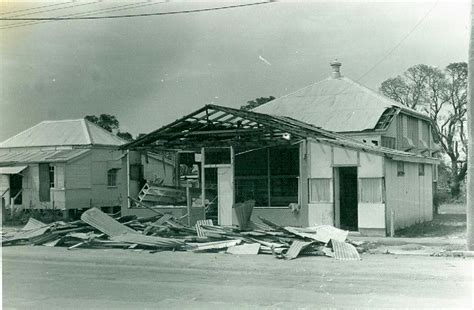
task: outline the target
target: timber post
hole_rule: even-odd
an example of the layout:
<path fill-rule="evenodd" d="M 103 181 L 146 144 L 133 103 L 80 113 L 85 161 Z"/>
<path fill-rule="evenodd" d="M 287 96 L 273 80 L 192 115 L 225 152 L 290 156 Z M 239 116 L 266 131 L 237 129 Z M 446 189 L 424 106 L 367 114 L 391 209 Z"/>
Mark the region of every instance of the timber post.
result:
<path fill-rule="evenodd" d="M 467 249 L 473 251 L 474 249 L 474 174 L 474 109 L 473 105 L 474 101 L 474 46 L 473 48 L 474 40 L 474 2 L 471 5 L 471 26 L 469 55 L 468 66 L 468 92 L 467 109 L 468 143 L 467 166 L 468 164 L 467 173 L 466 202 L 467 239 Z"/>

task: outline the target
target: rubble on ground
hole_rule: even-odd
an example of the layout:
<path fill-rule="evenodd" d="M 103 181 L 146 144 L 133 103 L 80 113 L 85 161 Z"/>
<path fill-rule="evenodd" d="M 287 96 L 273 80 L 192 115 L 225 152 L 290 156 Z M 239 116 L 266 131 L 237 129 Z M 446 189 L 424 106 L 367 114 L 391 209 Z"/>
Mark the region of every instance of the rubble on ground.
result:
<path fill-rule="evenodd" d="M 32 218 L 20 231 L 2 235 L 2 246 L 19 245 L 37 245 L 66 247 L 70 250 L 80 248 L 116 248 L 148 250 L 153 253 L 159 251 L 188 251 L 197 253 L 206 252 L 224 252 L 236 255 L 246 255 L 269 254 L 282 259 L 293 259 L 300 256 L 326 256 L 341 260 L 360 260 L 357 248 L 347 241 L 347 232 L 327 225 L 303 228 L 299 227 L 282 227 L 264 218 L 259 217 L 262 223 L 256 223 L 249 220 L 248 211 L 241 215 L 245 218 L 245 230 L 235 226 L 214 226 L 211 220 L 199 220 L 193 228 L 184 224 L 169 214 L 158 214 L 152 217 L 140 218 L 129 215 L 115 218 L 104 213 L 96 208 L 92 208 L 83 213 L 80 220 L 70 222 L 58 221 L 50 224 L 46 224 Z"/>

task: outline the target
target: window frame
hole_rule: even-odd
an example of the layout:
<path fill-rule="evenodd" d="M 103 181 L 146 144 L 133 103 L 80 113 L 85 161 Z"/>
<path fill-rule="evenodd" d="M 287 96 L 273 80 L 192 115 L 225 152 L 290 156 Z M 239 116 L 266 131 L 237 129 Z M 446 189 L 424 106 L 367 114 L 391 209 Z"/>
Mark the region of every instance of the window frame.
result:
<path fill-rule="evenodd" d="M 56 182 L 55 184 L 56 170 L 54 165 L 49 165 L 49 187 L 51 188 L 55 188 Z"/>
<path fill-rule="evenodd" d="M 425 167 L 424 163 L 419 163 L 418 168 L 418 175 L 421 176 L 425 176 Z"/>
<path fill-rule="evenodd" d="M 114 168 L 112 168 L 107 170 L 107 187 L 110 188 L 115 188 L 117 187 L 118 171 L 120 169 Z M 114 180 L 113 181 L 113 182 L 110 181 Z"/>
<path fill-rule="evenodd" d="M 299 203 L 300 187 L 300 150 L 299 146 L 289 145 L 291 146 L 284 146 L 270 147 L 263 149 L 266 151 L 261 155 L 265 156 L 265 173 L 257 175 L 238 175 L 234 172 L 234 186 L 236 194 L 236 202 L 239 202 L 237 198 L 239 194 L 239 180 L 246 181 L 254 180 L 256 183 L 259 180 L 265 180 L 266 184 L 266 195 L 260 199 L 256 197 L 252 198 L 257 201 L 261 200 L 265 201 L 265 204 L 256 204 L 254 208 L 287 208 L 290 203 L 286 204 L 282 203 L 276 203 L 272 201 L 272 197 L 279 197 L 281 200 L 290 199 L 295 203 Z M 272 172 L 271 151 L 278 151 L 278 148 L 285 148 L 292 149 L 297 152 L 296 160 L 297 159 L 295 173 L 287 174 L 278 174 L 278 170 L 273 175 Z M 288 182 L 296 182 L 295 196 L 279 196 L 275 195 L 275 187 L 271 184 L 276 182 L 283 183 L 286 181 L 278 181 L 283 179 L 286 180 L 292 180 Z M 237 163 L 234 168 L 236 170 Z M 273 166 L 275 171 L 275 166 Z"/>
<path fill-rule="evenodd" d="M 405 175 L 405 169 L 404 169 L 405 167 L 404 162 L 400 161 L 398 161 L 397 164 L 397 176 L 400 177 L 406 176 Z"/>

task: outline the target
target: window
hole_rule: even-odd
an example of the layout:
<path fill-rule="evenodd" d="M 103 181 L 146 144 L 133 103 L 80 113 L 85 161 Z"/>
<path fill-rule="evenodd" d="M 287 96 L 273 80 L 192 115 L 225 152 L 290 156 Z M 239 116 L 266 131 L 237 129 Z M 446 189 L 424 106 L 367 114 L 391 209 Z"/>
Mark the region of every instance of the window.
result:
<path fill-rule="evenodd" d="M 320 178 L 318 179 L 311 179 L 310 182 L 310 202 L 331 202 L 330 188 L 331 180 L 333 179 L 327 178 Z"/>
<path fill-rule="evenodd" d="M 408 117 L 407 118 L 407 137 L 411 139 L 411 140 L 415 147 L 416 146 L 418 145 L 419 135 L 418 123 L 418 119 L 415 118 L 410 116 Z"/>
<path fill-rule="evenodd" d="M 394 149 L 396 148 L 396 141 L 394 137 L 388 137 L 382 136 L 381 139 L 381 146 L 384 147 Z"/>
<path fill-rule="evenodd" d="M 397 176 L 404 176 L 405 174 L 404 167 L 404 163 L 402 162 L 397 162 Z"/>
<path fill-rule="evenodd" d="M 107 186 L 109 187 L 113 187 L 117 186 L 117 175 L 118 169 L 109 169 L 107 173 Z"/>
<path fill-rule="evenodd" d="M 424 164 L 419 164 L 419 176 L 424 176 L 425 174 Z"/>
<path fill-rule="evenodd" d="M 251 199 L 256 200 L 256 206 L 272 207 L 287 206 L 291 203 L 298 202 L 299 151 L 298 147 L 276 147 L 272 148 L 262 149 L 239 154 L 246 150 L 236 150 L 235 165 L 235 178 L 236 202 L 240 202 Z M 206 152 L 206 163 L 207 161 L 207 150 Z"/>
<path fill-rule="evenodd" d="M 55 166 L 49 166 L 49 176 L 50 188 L 54 188 L 55 186 Z"/>
<path fill-rule="evenodd" d="M 360 178 L 360 202 L 365 203 L 382 203 L 382 178 Z"/>

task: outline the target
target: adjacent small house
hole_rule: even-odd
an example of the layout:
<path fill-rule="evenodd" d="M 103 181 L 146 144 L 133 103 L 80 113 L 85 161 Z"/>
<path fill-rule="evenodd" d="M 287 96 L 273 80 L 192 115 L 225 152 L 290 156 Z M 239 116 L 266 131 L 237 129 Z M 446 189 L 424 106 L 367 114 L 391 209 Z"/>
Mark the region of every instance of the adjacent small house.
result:
<path fill-rule="evenodd" d="M 175 163 L 163 153 L 141 152 L 125 152 L 119 149 L 126 141 L 96 125 L 84 119 L 70 120 L 44 121 L 0 143 L 0 193 L 6 209 L 25 210 L 35 209 L 52 210 L 63 213 L 65 217 L 74 217 L 77 211 L 93 207 L 98 207 L 107 212 L 114 213 L 120 211 L 122 204 L 127 203 L 127 197 L 136 198 L 144 185 L 157 183 L 167 185 L 175 185 Z"/>
<path fill-rule="evenodd" d="M 117 148 L 126 142 L 115 135 L 90 122 L 83 119 L 74 120 L 44 121 L 0 143 L 0 191 L 7 209 L 26 209 L 59 210 L 63 212 L 65 216 L 72 216 L 75 210 L 88 208 L 95 206 L 111 212 L 118 212 L 124 196 L 124 187 L 126 175 L 124 167 L 124 153 Z"/>
<path fill-rule="evenodd" d="M 235 203 L 252 200 L 256 203 L 251 220 L 258 221 L 259 215 L 281 225 L 304 226 L 327 224 L 368 235 L 389 235 L 397 229 L 417 223 L 431 220 L 433 212 L 433 187 L 438 159 L 433 156 L 438 151 L 432 131 L 430 119 L 350 80 L 341 76 L 339 62 L 334 62 L 332 76 L 328 79 L 269 102 L 249 112 L 215 105 L 208 105 L 122 147 L 129 150 L 176 150 L 194 153 L 195 165 L 199 166 L 200 202 L 204 208 L 210 199 L 217 207 L 217 222 L 221 225 L 238 224 L 233 207 Z M 122 214 L 133 213 L 125 205 Z M 215 196 L 209 197 L 209 190 L 215 191 Z"/>

